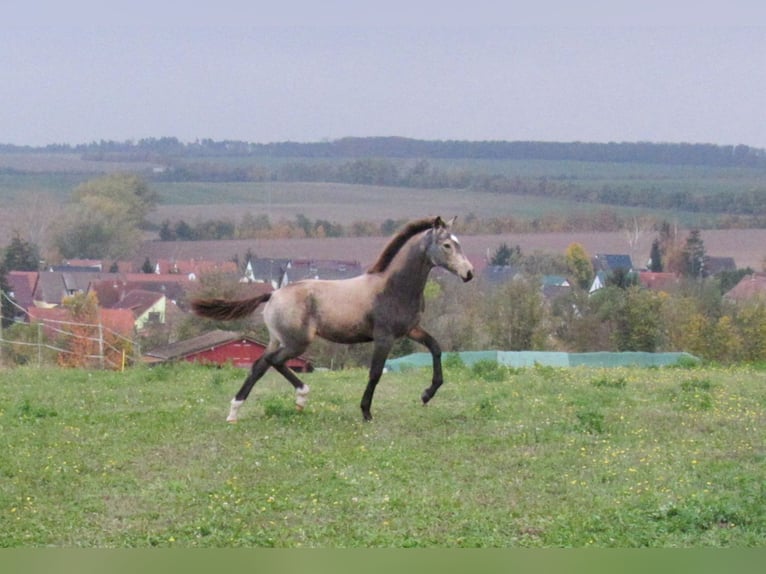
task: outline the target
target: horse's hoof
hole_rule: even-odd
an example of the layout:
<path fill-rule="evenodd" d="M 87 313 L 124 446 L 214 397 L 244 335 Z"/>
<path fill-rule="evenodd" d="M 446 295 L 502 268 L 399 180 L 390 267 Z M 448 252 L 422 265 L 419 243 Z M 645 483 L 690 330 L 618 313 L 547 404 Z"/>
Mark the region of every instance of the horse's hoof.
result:
<path fill-rule="evenodd" d="M 301 388 L 296 389 L 296 403 L 295 401 L 297 411 L 302 411 L 307 403 L 308 396 L 310 391 L 309 385 L 304 384 Z"/>
<path fill-rule="evenodd" d="M 227 422 L 229 424 L 237 424 L 238 420 L 236 419 L 227 419 L 226 423 Z"/>

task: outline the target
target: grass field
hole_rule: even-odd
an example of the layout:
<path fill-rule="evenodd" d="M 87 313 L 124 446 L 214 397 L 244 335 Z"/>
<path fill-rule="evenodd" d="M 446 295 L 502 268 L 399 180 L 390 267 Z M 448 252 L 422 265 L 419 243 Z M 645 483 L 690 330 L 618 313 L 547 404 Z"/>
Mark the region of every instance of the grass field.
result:
<path fill-rule="evenodd" d="M 238 219 L 246 212 L 270 214 L 274 219 L 292 219 L 298 212 L 315 219 L 345 222 L 407 218 L 413 214 L 438 211 L 475 214 L 479 217 L 513 217 L 525 219 L 551 214 L 586 212 L 603 207 L 627 216 L 644 214 L 667 218 L 667 213 L 650 209 L 569 201 L 563 199 L 497 194 L 472 190 L 420 189 L 322 183 L 270 182 L 266 183 L 164 182 L 150 180 L 150 185 L 160 196 L 160 208 L 152 220 L 209 218 L 211 214 Z M 597 162 L 539 160 L 519 160 L 433 159 L 428 163 L 441 171 L 464 171 L 475 174 L 499 175 L 536 181 L 540 179 L 596 190 L 605 186 L 627 190 L 686 191 L 693 197 L 710 193 L 747 194 L 764 187 L 764 174 L 759 169 Z M 31 194 L 43 194 L 53 202 L 64 203 L 77 185 L 104 172 L 135 171 L 150 177 L 152 164 L 136 162 L 101 162 L 83 159 L 77 154 L 60 153 L 22 154 L 0 153 L 0 203 L 6 207 L 0 211 L 0 222 L 7 207 L 25 208 L 25 199 Z M 208 163 L 232 167 L 276 169 L 285 164 L 344 163 L 345 159 L 285 158 L 204 158 Z M 686 225 L 695 225 L 716 219 L 712 214 L 685 212 L 679 209 L 673 211 L 673 217 Z M 405 170 L 413 160 L 399 160 Z M 6 215 L 12 223 L 15 214 Z"/>
<path fill-rule="evenodd" d="M 213 212 L 216 217 L 228 218 L 238 223 L 246 212 L 256 215 L 267 214 L 274 223 L 281 219 L 294 220 L 298 213 L 313 219 L 321 219 L 348 224 L 358 221 L 382 222 L 387 219 L 409 219 L 415 214 L 446 213 L 473 214 L 479 218 L 512 217 L 522 220 L 538 218 L 548 213 L 588 214 L 594 206 L 571 201 L 485 192 L 450 189 L 419 189 L 333 183 L 192 183 L 158 184 L 153 186 L 161 196 L 162 202 L 150 217 L 153 222 L 183 219 L 190 222 L 208 219 Z M 623 214 L 644 213 L 637 209 L 617 208 L 618 212 Z"/>
<path fill-rule="evenodd" d="M 645 547 L 760 546 L 766 536 L 766 475 L 765 471 L 766 373 L 752 368 L 640 369 L 558 369 L 538 367 L 513 372 L 484 364 L 472 369 L 448 365 L 446 384 L 426 409 L 417 400 L 429 377 L 428 370 L 386 375 L 378 386 L 371 424 L 362 423 L 358 407 L 365 374 L 359 370 L 307 374 L 312 393 L 307 409 L 299 414 L 293 407 L 293 392 L 283 380 L 270 373 L 256 388 L 237 425 L 224 423 L 228 401 L 241 382 L 243 371 L 182 365 L 121 373 L 27 368 L 0 372 L 0 547 L 135 547 L 423 547 Z"/>

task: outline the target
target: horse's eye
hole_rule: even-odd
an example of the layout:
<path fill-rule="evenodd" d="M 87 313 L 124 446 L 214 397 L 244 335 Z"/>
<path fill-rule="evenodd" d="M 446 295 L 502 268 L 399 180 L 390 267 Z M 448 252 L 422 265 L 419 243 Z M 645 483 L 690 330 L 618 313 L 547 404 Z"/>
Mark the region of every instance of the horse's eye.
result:
<path fill-rule="evenodd" d="M 452 245 L 449 243 L 444 243 L 443 246 L 443 248 L 447 250 L 451 250 L 452 249 Z"/>

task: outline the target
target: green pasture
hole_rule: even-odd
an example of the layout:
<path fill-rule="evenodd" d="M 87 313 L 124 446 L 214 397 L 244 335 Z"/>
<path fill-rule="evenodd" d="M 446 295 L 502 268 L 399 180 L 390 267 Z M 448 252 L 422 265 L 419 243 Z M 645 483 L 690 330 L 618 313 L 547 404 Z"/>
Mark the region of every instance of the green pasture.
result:
<path fill-rule="evenodd" d="M 600 204 L 567 200 L 565 190 L 560 197 L 518 196 L 460 189 L 421 189 L 327 183 L 255 182 L 166 182 L 153 180 L 144 163 L 96 162 L 79 158 L 76 154 L 0 155 L 0 202 L 10 206 L 21 202 L 31 194 L 44 194 L 61 203 L 68 200 L 73 189 L 82 182 L 99 176 L 99 166 L 105 173 L 121 169 L 147 174 L 152 189 L 158 192 L 161 206 L 202 206 L 236 204 L 272 206 L 278 210 L 312 214 L 313 207 L 320 206 L 337 216 L 331 220 L 344 221 L 347 216 L 355 220 L 359 218 L 358 205 L 367 205 L 371 212 L 381 206 L 401 206 L 402 217 L 443 205 L 460 213 L 472 212 L 479 217 L 516 217 L 522 219 L 538 218 L 548 214 L 575 213 L 592 213 Z M 670 193 L 686 192 L 692 197 L 716 194 L 730 194 L 734 203 L 739 196 L 755 193 L 764 188 L 766 177 L 760 169 L 748 168 L 547 160 L 430 159 L 427 163 L 433 168 L 448 173 L 462 171 L 473 174 L 497 175 L 536 182 L 545 179 L 563 188 L 570 185 L 580 189 L 600 190 L 606 188 L 639 193 L 647 189 Z M 212 165 L 271 170 L 296 164 L 307 165 L 349 163 L 349 159 L 325 158 L 274 158 L 258 157 L 224 158 L 194 158 Z M 680 208 L 673 213 L 682 222 L 700 223 L 715 218 L 712 214 L 683 212 Z M 653 213 L 651 209 L 603 204 L 625 216 Z M 414 164 L 415 159 L 389 160 L 401 164 L 403 170 Z M 666 210 L 655 214 L 659 217 L 667 216 Z M 349 214 L 349 205 L 357 210 Z"/>
<path fill-rule="evenodd" d="M 37 194 L 48 196 L 54 201 L 62 203 L 68 201 L 74 188 L 85 181 L 98 176 L 97 174 L 80 174 L 49 172 L 43 173 L 22 173 L 4 172 L 0 169 L 0 203 L 8 207 L 22 202 L 31 195 Z"/>
<path fill-rule="evenodd" d="M 418 399 L 430 376 L 429 369 L 386 374 L 376 392 L 373 423 L 363 424 L 358 406 L 364 386 L 365 371 L 319 372 L 304 376 L 312 391 L 306 411 L 295 412 L 291 387 L 274 373 L 259 382 L 236 425 L 225 424 L 228 402 L 242 380 L 243 371 L 183 365 L 116 372 L 23 368 L 0 372 L 0 547 L 727 547 L 762 546 L 766 535 L 766 409 L 766 372 L 749 367 L 717 368 L 610 369 L 533 367 L 517 370 L 481 363 L 468 368 L 452 360 L 446 367 L 447 383 L 427 408 Z"/>

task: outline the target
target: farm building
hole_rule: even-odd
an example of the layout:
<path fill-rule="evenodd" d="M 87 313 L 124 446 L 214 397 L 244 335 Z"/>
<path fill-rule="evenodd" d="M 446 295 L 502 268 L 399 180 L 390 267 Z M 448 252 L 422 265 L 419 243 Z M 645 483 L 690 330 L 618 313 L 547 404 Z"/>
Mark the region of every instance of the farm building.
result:
<path fill-rule="evenodd" d="M 766 274 L 762 273 L 753 273 L 744 276 L 734 287 L 725 294 L 726 299 L 737 303 L 741 303 L 750 300 L 766 300 Z"/>
<path fill-rule="evenodd" d="M 265 344 L 253 338 L 234 331 L 215 330 L 187 340 L 181 341 L 147 352 L 144 357 L 146 362 L 151 364 L 182 361 L 221 365 L 229 363 L 236 367 L 248 368 L 263 355 L 266 348 Z M 313 366 L 309 360 L 303 357 L 298 357 L 288 361 L 287 366 L 296 372 L 309 372 L 313 370 Z"/>

